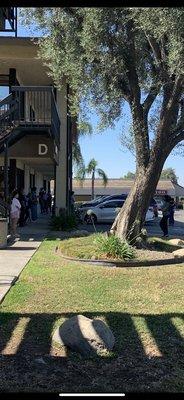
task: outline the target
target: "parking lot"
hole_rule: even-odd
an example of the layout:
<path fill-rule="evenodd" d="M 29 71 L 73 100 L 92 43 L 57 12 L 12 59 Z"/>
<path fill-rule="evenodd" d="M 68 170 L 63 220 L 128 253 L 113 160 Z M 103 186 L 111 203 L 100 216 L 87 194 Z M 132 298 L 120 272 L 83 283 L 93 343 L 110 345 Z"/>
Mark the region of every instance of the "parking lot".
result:
<path fill-rule="evenodd" d="M 169 227 L 169 236 L 174 237 L 184 237 L 184 210 L 177 210 L 174 215 L 175 223 L 173 227 Z M 160 228 L 159 224 L 162 214 L 159 210 L 159 214 L 158 218 L 155 218 L 155 220 L 151 222 L 146 222 L 145 227 L 147 230 L 149 236 L 162 236 L 163 234 Z M 109 231 L 111 224 L 98 223 L 95 225 L 97 232 L 102 232 Z M 94 229 L 93 225 L 87 225 L 85 224 L 81 226 L 81 229 L 84 229 L 89 231 L 90 232 L 94 232 Z"/>

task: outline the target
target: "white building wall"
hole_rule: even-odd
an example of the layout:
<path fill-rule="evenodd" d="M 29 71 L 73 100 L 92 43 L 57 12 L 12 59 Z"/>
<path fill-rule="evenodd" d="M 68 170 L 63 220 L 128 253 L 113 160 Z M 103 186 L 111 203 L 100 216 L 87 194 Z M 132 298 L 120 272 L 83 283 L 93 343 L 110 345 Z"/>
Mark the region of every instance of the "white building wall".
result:
<path fill-rule="evenodd" d="M 35 185 L 37 189 L 38 192 L 40 188 L 43 187 L 43 174 L 39 172 L 36 172 L 35 175 Z"/>

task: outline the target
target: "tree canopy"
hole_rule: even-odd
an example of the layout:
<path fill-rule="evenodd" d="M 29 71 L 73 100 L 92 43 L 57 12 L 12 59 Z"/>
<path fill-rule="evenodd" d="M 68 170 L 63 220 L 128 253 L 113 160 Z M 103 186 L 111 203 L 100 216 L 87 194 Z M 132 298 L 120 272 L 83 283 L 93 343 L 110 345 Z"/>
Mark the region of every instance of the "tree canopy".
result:
<path fill-rule="evenodd" d="M 67 79 L 73 92 L 73 113 L 78 108 L 80 99 L 88 98 L 98 109 L 103 123 L 109 123 L 121 116 L 123 100 L 130 102 L 133 94 L 128 80 L 136 78 L 139 85 L 137 96 L 141 97 L 142 102 L 148 92 L 149 96 L 144 103 L 145 112 L 148 112 L 157 94 L 163 92 L 163 85 L 167 85 L 168 79 L 183 74 L 184 60 L 183 56 L 184 44 L 183 25 L 184 21 L 184 8 L 174 8 L 162 7 L 158 8 L 124 7 L 120 8 L 58 7 L 43 8 L 22 8 L 25 24 L 31 24 L 36 21 L 37 26 L 43 30 L 45 36 L 39 40 L 40 48 L 40 55 L 49 67 L 54 80 L 57 86 L 61 86 L 63 77 Z M 136 56 L 136 77 L 131 67 L 131 59 Z"/>
<path fill-rule="evenodd" d="M 178 181 L 178 177 L 177 177 L 174 169 L 172 168 L 166 168 L 168 169 L 163 169 L 162 173 L 161 174 L 160 179 L 164 179 L 168 180 L 166 179 L 173 181 L 171 182 L 177 183 Z"/>
<path fill-rule="evenodd" d="M 121 178 L 124 179 L 128 180 L 131 179 L 129 180 L 135 179 L 135 173 L 134 173 L 130 171 L 128 171 L 127 174 L 126 174 Z"/>
<path fill-rule="evenodd" d="M 170 168 L 163 169 L 161 173 L 160 178 L 162 180 L 170 180 L 175 183 L 177 183 L 178 179 L 178 177 L 177 177 L 174 169 L 170 167 Z M 136 175 L 136 174 L 130 171 L 129 171 L 121 178 L 124 179 L 130 180 L 135 179 Z"/>

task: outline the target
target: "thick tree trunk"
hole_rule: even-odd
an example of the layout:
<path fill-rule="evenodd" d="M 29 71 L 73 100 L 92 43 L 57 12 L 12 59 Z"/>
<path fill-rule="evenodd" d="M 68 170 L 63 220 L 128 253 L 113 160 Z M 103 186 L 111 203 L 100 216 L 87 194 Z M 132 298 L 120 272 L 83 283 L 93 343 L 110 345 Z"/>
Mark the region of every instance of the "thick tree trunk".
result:
<path fill-rule="evenodd" d="M 146 213 L 149 207 L 150 201 L 154 195 L 161 172 L 167 155 L 166 155 L 159 158 L 159 163 L 157 157 L 153 157 L 147 168 L 141 169 L 141 166 L 137 171 L 136 178 L 132 189 L 124 205 L 115 220 L 111 228 L 111 232 L 121 238 L 125 238 L 126 239 L 133 244 L 135 243 L 135 239 L 139 236 L 145 220 Z"/>

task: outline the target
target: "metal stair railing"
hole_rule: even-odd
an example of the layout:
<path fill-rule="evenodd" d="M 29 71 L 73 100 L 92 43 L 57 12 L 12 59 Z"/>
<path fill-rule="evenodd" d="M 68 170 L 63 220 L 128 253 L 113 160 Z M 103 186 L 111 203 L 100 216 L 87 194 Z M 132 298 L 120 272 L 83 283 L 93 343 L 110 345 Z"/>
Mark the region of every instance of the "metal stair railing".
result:
<path fill-rule="evenodd" d="M 53 88 L 45 86 L 12 86 L 12 93 L 0 102 L 0 144 L 1 146 L 6 137 L 7 138 L 14 128 L 19 126 L 20 129 L 50 129 L 53 138 L 59 149 L 60 146 L 60 120 L 59 115 L 54 97 Z"/>
<path fill-rule="evenodd" d="M 10 95 L 5 98 L 1 101 L 0 102 L 0 143 L 12 132 L 16 125 L 16 113 L 18 109 L 18 101 L 15 97 L 14 99 L 11 93 Z"/>

